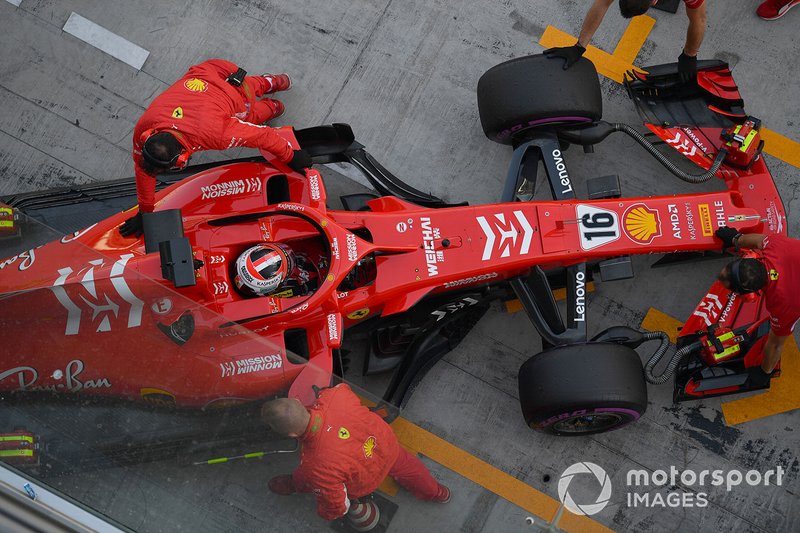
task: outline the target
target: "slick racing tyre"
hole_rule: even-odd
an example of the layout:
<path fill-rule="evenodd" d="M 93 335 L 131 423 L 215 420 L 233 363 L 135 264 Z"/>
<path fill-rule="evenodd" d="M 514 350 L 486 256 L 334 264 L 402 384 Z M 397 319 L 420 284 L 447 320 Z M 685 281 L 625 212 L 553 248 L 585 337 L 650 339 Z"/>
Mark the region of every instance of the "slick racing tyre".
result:
<path fill-rule="evenodd" d="M 519 369 L 519 396 L 523 414 L 528 425 L 532 428 L 552 434 L 569 436 L 593 434 L 616 429 L 636 420 L 645 412 L 647 405 L 647 391 L 641 362 L 638 355 L 633 349 L 613 343 L 589 343 L 585 344 L 553 347 L 532 357 Z"/>
<path fill-rule="evenodd" d="M 547 59 L 544 55 L 532 55 L 514 59 L 490 68 L 479 80 L 477 90 L 478 108 L 483 129 L 488 139 L 504 144 L 512 144 L 531 129 L 544 126 L 589 124 L 600 119 L 602 115 L 602 100 L 598 76 L 593 64 L 588 59 L 582 58 L 567 70 L 563 70 L 563 59 Z"/>

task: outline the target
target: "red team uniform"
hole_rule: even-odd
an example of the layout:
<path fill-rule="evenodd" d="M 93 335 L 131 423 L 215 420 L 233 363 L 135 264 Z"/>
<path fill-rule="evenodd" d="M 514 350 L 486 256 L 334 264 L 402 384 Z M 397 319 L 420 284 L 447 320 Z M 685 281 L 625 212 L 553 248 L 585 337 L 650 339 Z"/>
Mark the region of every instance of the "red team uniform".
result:
<path fill-rule="evenodd" d="M 772 330 L 777 336 L 787 336 L 792 334 L 795 325 L 800 317 L 800 251 L 800 240 L 792 239 L 780 234 L 772 234 L 765 237 L 763 243 L 763 255 L 768 273 L 768 281 L 764 291 L 767 311 L 769 312 Z"/>
<path fill-rule="evenodd" d="M 423 500 L 435 500 L 439 491 L 439 483 L 432 477 L 423 463 L 400 446 L 391 428 L 380 417 L 361 404 L 359 399 L 345 383 L 323 390 L 309 411 L 311 417 L 306 431 L 300 438 L 302 448 L 300 465 L 292 474 L 295 490 L 316 493 L 319 515 L 326 520 L 333 520 L 346 514 L 350 506 L 350 500 L 366 496 L 375 491 L 388 474 L 416 497 Z"/>
<path fill-rule="evenodd" d="M 221 150 L 241 146 L 263 149 L 275 155 L 283 162 L 290 162 L 294 154 L 291 145 L 271 128 L 262 124 L 283 112 L 283 103 L 261 96 L 289 88 L 287 76 L 246 76 L 239 88 L 225 80 L 239 68 L 234 63 L 216 58 L 191 67 L 179 80 L 154 99 L 135 126 L 133 137 L 133 152 L 139 208 L 141 212 L 153 212 L 156 180 L 142 169 L 142 147 L 149 134 L 164 131 L 174 134 L 188 154 L 206 149 Z"/>

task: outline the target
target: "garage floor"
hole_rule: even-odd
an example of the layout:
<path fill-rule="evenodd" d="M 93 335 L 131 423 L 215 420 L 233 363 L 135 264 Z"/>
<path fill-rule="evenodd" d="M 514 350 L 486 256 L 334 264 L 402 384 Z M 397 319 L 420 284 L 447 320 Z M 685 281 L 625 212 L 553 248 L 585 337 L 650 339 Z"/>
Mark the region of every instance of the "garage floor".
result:
<path fill-rule="evenodd" d="M 339 122 L 351 123 L 358 139 L 384 165 L 413 186 L 452 201 L 489 202 L 498 200 L 511 151 L 484 138 L 479 123 L 474 89 L 481 74 L 495 64 L 557 44 L 577 34 L 588 3 L 562 0 L 506 1 L 341 0 L 290 2 L 281 0 L 97 2 L 82 0 L 0 0 L 0 195 L 131 177 L 130 149 L 133 126 L 149 101 L 193 64 L 214 56 L 229 59 L 254 72 L 289 72 L 294 88 L 282 97 L 288 112 L 276 122 L 302 127 Z M 521 363 L 541 349 L 541 342 L 525 315 L 498 303 L 463 343 L 428 372 L 395 426 L 403 444 L 420 453 L 437 478 L 453 489 L 453 500 L 444 506 L 421 502 L 387 484 L 381 495 L 398 506 L 387 531 L 527 532 L 554 522 L 563 531 L 799 531 L 799 416 L 800 356 L 795 342 L 786 348 L 782 385 L 756 399 L 721 398 L 673 406 L 670 386 L 650 387 L 650 406 L 643 419 L 623 430 L 591 437 L 556 438 L 529 431 L 519 414 L 516 374 Z M 266 480 L 295 466 L 297 455 L 283 454 L 210 466 L 184 466 L 172 461 L 68 470 L 46 483 L 135 531 L 329 531 L 331 526 L 314 515 L 313 496 L 279 497 L 267 492 Z M 797 31 L 800 8 L 773 22 L 762 21 L 753 14 L 758 2 L 708 2 L 708 29 L 699 57 L 729 61 L 750 114 L 761 119 L 767 131 L 766 159 L 787 209 L 790 236 L 798 236 L 800 221 L 794 209 L 800 166 L 800 40 Z M 652 270 L 656 257 L 635 257 L 636 280 L 596 284 L 589 308 L 589 335 L 617 323 L 674 330 L 692 312 L 724 260 Z M 605 119 L 637 125 L 641 123 L 619 80 L 621 69 L 676 61 L 685 32 L 685 14 L 651 10 L 647 16 L 625 21 L 612 6 L 588 53 L 601 74 Z M 619 173 L 625 197 L 720 189 L 716 183 L 691 188 L 668 174 L 629 138 L 611 136 L 590 155 L 573 148 L 564 155 L 581 196 L 585 178 Z M 559 479 L 568 466 L 591 461 L 606 471 L 613 489 L 607 507 L 589 518 L 559 511 Z M 665 486 L 627 486 L 629 470 L 668 471 L 783 471 L 780 484 L 699 487 L 685 479 Z M 577 502 L 594 503 L 601 483 L 584 473 L 569 483 L 569 493 Z M 43 410 L 0 403 L 0 421 L 44 420 Z M 62 431 L 69 432 L 68 421 L 91 424 L 117 415 L 79 410 L 63 416 Z M 97 42 L 104 50 L 76 37 L 93 23 L 112 33 Z M 196 163 L 247 156 L 252 150 L 197 155 Z M 353 384 L 377 391 L 386 380 L 361 378 L 355 372 Z M 688 494 L 677 505 L 667 494 Z"/>

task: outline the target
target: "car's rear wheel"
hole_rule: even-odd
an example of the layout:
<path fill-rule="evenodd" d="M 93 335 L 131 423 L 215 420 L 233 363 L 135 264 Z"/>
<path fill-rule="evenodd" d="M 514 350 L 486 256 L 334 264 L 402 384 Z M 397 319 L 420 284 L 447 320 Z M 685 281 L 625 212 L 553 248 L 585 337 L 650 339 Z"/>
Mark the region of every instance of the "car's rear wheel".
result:
<path fill-rule="evenodd" d="M 478 82 L 477 93 L 479 113 L 483 129 L 488 139 L 505 144 L 512 144 L 531 129 L 544 126 L 556 126 L 563 125 L 572 127 L 597 121 L 602 117 L 602 100 L 598 76 L 593 64 L 588 59 L 582 58 L 567 70 L 563 70 L 563 59 L 549 59 L 542 55 L 532 55 L 514 59 L 497 65 L 485 72 Z"/>
<path fill-rule="evenodd" d="M 527 424 L 531 427 L 551 434 L 568 436 L 594 434 L 616 429 L 635 421 L 647 410 L 647 390 L 640 358 L 635 351 L 627 347 L 611 343 L 589 343 L 580 345 L 558 346 L 531 357 L 519 370 L 519 391 L 521 407 Z"/>

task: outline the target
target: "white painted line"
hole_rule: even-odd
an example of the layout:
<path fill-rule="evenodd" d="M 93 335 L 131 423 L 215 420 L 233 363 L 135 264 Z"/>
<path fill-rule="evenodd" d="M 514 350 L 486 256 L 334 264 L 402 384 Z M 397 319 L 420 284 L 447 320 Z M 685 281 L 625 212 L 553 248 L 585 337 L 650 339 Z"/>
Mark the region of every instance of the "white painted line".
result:
<path fill-rule="evenodd" d="M 63 30 L 91 45 L 139 70 L 149 55 L 148 51 L 87 19 L 73 12 L 64 26 Z"/>
<path fill-rule="evenodd" d="M 22 0 L 6 0 L 10 3 L 18 7 L 20 6 Z"/>

